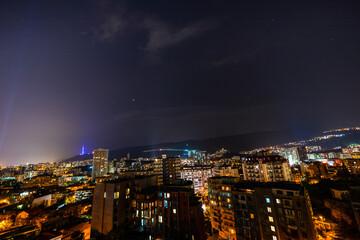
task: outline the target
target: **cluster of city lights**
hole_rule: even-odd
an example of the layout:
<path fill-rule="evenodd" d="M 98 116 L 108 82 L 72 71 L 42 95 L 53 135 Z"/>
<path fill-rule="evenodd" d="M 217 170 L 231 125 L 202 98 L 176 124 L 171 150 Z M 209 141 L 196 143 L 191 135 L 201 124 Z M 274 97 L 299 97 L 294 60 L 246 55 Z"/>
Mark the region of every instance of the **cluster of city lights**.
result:
<path fill-rule="evenodd" d="M 280 149 L 285 147 L 291 147 L 304 146 L 310 143 L 318 142 L 323 140 L 327 140 L 333 138 L 340 138 L 346 136 L 346 132 L 341 134 L 330 134 L 322 136 L 315 137 L 310 139 L 298 141 L 296 142 L 290 142 L 285 144 L 272 146 L 261 148 L 255 149 L 249 152 L 249 153 L 253 153 L 261 151 L 266 151 Z M 351 131 L 360 131 L 360 127 L 354 127 L 350 128 L 346 128 L 324 131 L 324 133 L 338 132 Z"/>

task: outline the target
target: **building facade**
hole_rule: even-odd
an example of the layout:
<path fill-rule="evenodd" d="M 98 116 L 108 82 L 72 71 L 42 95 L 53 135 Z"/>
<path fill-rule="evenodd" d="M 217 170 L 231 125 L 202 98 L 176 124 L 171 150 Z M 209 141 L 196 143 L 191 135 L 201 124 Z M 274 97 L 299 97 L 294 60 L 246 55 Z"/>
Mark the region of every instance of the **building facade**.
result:
<path fill-rule="evenodd" d="M 203 165 L 187 166 L 188 165 L 181 167 L 181 170 L 180 175 L 182 179 L 188 180 L 193 182 L 194 186 L 194 190 L 195 194 L 199 194 L 203 195 L 207 193 L 208 187 L 208 178 L 213 176 L 213 174 L 212 169 L 210 165 Z"/>
<path fill-rule="evenodd" d="M 169 185 L 174 184 L 175 180 L 179 178 L 180 178 L 180 158 L 178 157 L 166 157 L 166 155 L 165 154 L 162 158 L 156 159 L 154 161 L 154 174 L 158 176 L 158 185 L 160 186 L 165 185 Z"/>
<path fill-rule="evenodd" d="M 267 182 L 288 181 L 292 181 L 291 170 L 289 164 L 287 160 L 281 156 L 273 155 L 268 156 L 248 156 L 242 163 L 242 167 L 244 180 L 248 180 L 262 182 Z"/>
<path fill-rule="evenodd" d="M 135 213 L 132 210 L 132 205 L 135 193 L 141 191 L 141 190 L 151 186 L 156 186 L 156 176 L 138 176 L 132 178 L 128 179 L 125 177 L 121 179 L 112 180 L 96 184 L 93 195 L 92 216 L 91 224 L 92 232 L 92 236 L 103 235 L 107 234 L 112 230 L 122 226 L 124 224 L 131 223 Z"/>
<path fill-rule="evenodd" d="M 205 234 L 204 216 L 202 211 L 200 199 L 194 195 L 194 189 L 174 186 L 165 186 L 161 187 L 149 188 L 140 193 L 137 193 L 135 197 L 135 212 L 134 225 L 140 227 L 151 234 L 151 239 L 169 239 L 180 240 L 184 239 L 195 240 L 201 240 L 206 239 Z"/>
<path fill-rule="evenodd" d="M 93 156 L 92 175 L 92 180 L 93 180 L 97 177 L 101 177 L 107 175 L 108 173 L 108 158 L 109 150 L 107 149 L 97 149 L 93 151 Z"/>
<path fill-rule="evenodd" d="M 208 180 L 209 187 L 208 196 L 208 200 L 210 209 L 212 232 L 219 234 L 219 239 L 236 240 L 235 219 L 235 215 L 233 205 L 231 200 L 232 196 L 232 189 L 233 185 L 241 180 L 239 178 L 231 177 L 213 177 Z"/>
<path fill-rule="evenodd" d="M 316 236 L 312 219 L 312 209 L 309 197 L 305 189 L 301 185 L 289 182 L 276 183 L 272 182 L 265 183 L 244 181 L 226 177 L 220 178 L 209 178 L 209 195 L 210 211 L 212 222 L 212 227 L 214 231 L 219 233 L 219 238 L 232 240 L 239 239 L 269 239 L 273 240 L 292 239 L 316 239 Z"/>

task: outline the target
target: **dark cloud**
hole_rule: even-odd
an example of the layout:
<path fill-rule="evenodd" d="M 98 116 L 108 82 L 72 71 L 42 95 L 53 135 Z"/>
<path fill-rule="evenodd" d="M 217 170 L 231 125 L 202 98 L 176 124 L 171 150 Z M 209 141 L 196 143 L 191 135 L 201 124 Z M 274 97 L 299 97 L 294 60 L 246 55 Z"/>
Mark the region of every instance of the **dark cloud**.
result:
<path fill-rule="evenodd" d="M 199 36 L 211 29 L 214 25 L 212 22 L 204 20 L 200 21 L 181 27 L 175 27 L 168 24 L 162 21 L 151 18 L 146 18 L 144 21 L 144 25 L 147 29 L 149 33 L 148 37 L 148 41 L 144 50 L 150 55 L 156 58 L 162 53 L 160 52 L 166 49 L 166 48 L 175 46 Z"/>
<path fill-rule="evenodd" d="M 154 14 L 150 16 L 140 11 L 134 13 L 127 10 L 126 3 L 125 1 L 114 1 L 109 0 L 99 3 L 95 2 L 95 6 L 101 9 L 100 13 L 96 14 L 100 16 L 100 26 L 95 29 L 94 33 L 101 42 L 111 42 L 122 34 L 134 34 L 133 28 L 139 31 L 145 31 L 148 39 L 146 45 L 138 47 L 146 52 L 146 58 L 152 62 L 156 62 L 160 61 L 161 53 L 170 47 L 178 45 L 186 41 L 188 41 L 201 35 L 208 31 L 216 25 L 214 20 L 198 20 L 194 22 L 179 26 L 172 25 L 161 19 Z M 130 25 L 133 29 L 131 30 L 125 28 Z"/>
<path fill-rule="evenodd" d="M 116 15 L 112 15 L 114 16 L 109 17 L 108 21 L 101 26 L 101 33 L 99 37 L 99 39 L 103 41 L 106 40 L 112 40 L 118 33 L 124 29 L 126 25 L 126 21 L 125 21 L 118 16 Z"/>
<path fill-rule="evenodd" d="M 121 0 L 120 1 L 106 0 L 101 1 L 92 1 L 93 15 L 92 17 L 97 25 L 91 27 L 93 28 L 92 32 L 98 41 L 103 42 L 111 42 L 123 32 L 129 23 L 129 19 L 126 19 L 127 10 L 126 6 L 126 2 Z"/>

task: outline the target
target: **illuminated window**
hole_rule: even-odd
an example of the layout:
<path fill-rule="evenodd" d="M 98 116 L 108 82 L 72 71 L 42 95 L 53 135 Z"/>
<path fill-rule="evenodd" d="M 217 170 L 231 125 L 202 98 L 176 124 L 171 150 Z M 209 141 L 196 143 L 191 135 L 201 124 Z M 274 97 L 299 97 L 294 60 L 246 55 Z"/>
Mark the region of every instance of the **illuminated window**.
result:
<path fill-rule="evenodd" d="M 270 214 L 272 211 L 271 207 L 267 207 L 267 210 Z"/>
<path fill-rule="evenodd" d="M 250 216 L 251 219 L 254 219 L 254 214 L 251 213 Z"/>
<path fill-rule="evenodd" d="M 266 203 L 270 203 L 270 198 L 266 198 Z"/>
<path fill-rule="evenodd" d="M 163 221 L 162 220 L 162 216 L 159 216 L 159 222 L 162 223 Z"/>
<path fill-rule="evenodd" d="M 276 203 L 279 204 L 281 204 L 281 200 L 280 199 L 276 199 Z"/>
<path fill-rule="evenodd" d="M 269 216 L 269 221 L 272 222 L 273 222 L 273 217 Z"/>
<path fill-rule="evenodd" d="M 277 240 L 277 237 L 275 236 L 273 236 L 273 240 Z"/>
<path fill-rule="evenodd" d="M 275 227 L 273 226 L 271 226 L 271 231 L 275 232 Z"/>
<path fill-rule="evenodd" d="M 173 209 L 173 213 L 176 214 L 176 209 Z"/>
<path fill-rule="evenodd" d="M 119 197 L 119 192 L 115 192 L 114 195 L 114 199 L 118 199 Z"/>

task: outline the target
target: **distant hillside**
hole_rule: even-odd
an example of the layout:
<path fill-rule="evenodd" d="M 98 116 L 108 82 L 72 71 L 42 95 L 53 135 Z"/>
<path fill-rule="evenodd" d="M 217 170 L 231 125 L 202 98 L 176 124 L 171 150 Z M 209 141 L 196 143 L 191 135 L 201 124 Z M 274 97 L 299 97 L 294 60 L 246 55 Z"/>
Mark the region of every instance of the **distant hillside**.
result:
<path fill-rule="evenodd" d="M 321 131 L 310 129 L 297 129 L 293 130 L 287 130 L 269 131 L 252 133 L 239 135 L 210 138 L 202 140 L 191 140 L 179 142 L 163 143 L 152 145 L 131 147 L 119 149 L 110 150 L 109 159 L 125 157 L 129 152 L 132 158 L 143 157 L 157 157 L 162 153 L 146 152 L 142 152 L 146 150 L 165 148 L 192 149 L 203 150 L 209 152 L 214 152 L 222 148 L 228 149 L 233 152 L 238 152 L 246 150 L 274 145 L 278 145 L 290 142 L 297 141 L 321 135 Z M 77 156 L 67 159 L 62 162 L 90 159 L 92 155 L 85 155 L 81 156 Z"/>
<path fill-rule="evenodd" d="M 327 134 L 343 134 L 345 133 L 345 136 L 337 138 L 334 138 L 322 140 L 317 142 L 310 143 L 307 145 L 316 145 L 321 146 L 325 149 L 332 149 L 339 146 L 341 147 L 345 147 L 351 144 L 360 144 L 360 131 L 348 131 L 348 132 L 344 132 L 330 133 Z"/>

